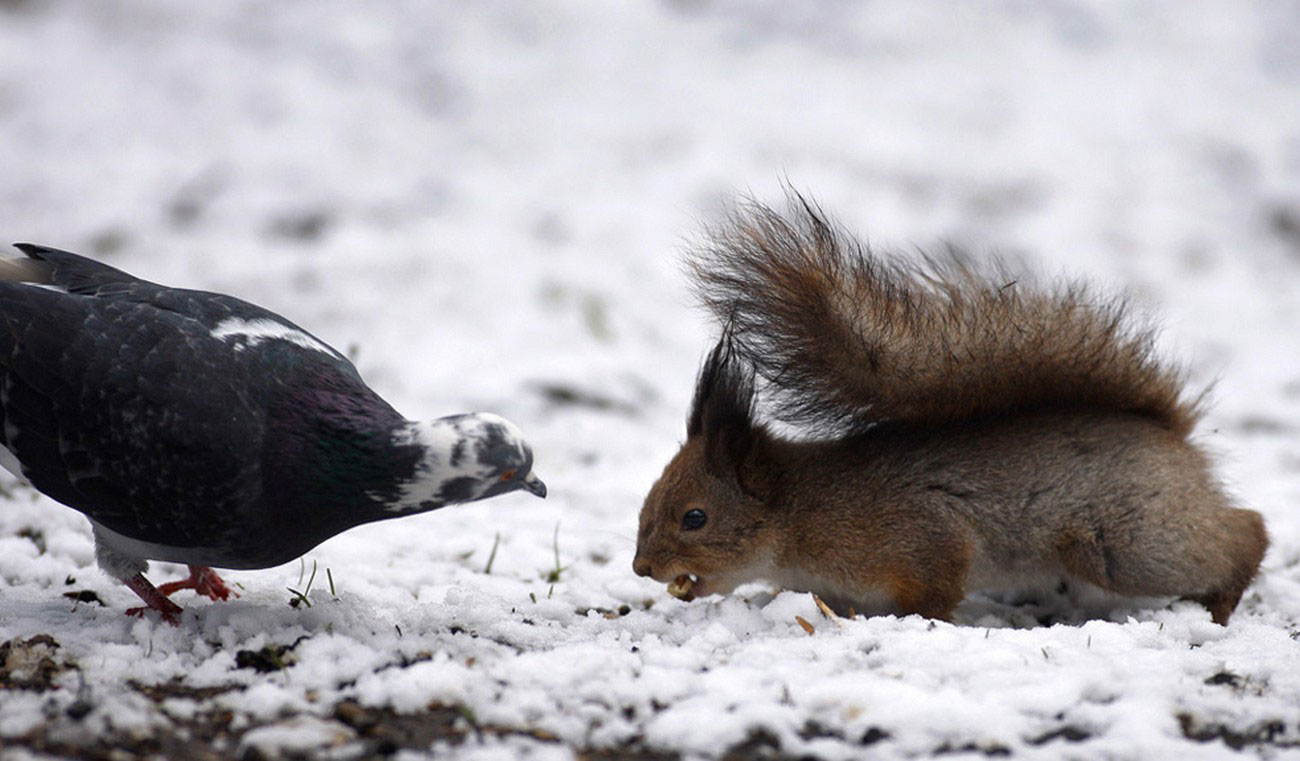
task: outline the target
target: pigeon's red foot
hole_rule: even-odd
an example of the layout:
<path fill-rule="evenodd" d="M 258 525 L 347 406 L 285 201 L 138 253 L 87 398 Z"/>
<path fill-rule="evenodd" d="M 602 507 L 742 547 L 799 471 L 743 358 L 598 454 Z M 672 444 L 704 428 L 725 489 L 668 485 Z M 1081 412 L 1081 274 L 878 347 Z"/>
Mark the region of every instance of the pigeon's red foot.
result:
<path fill-rule="evenodd" d="M 157 590 L 161 595 L 168 596 L 182 589 L 193 589 L 198 594 L 203 595 L 213 600 L 227 600 L 233 594 L 238 598 L 238 594 L 233 592 L 213 569 L 204 566 L 190 565 L 190 576 L 186 579 L 160 585 Z"/>
<path fill-rule="evenodd" d="M 126 611 L 126 615 L 137 617 L 142 616 L 146 611 L 151 610 L 157 611 L 163 620 L 174 626 L 179 625 L 179 617 L 182 613 L 182 609 L 151 584 L 142 574 L 137 574 L 123 582 L 145 602 L 146 606 L 131 608 Z"/>

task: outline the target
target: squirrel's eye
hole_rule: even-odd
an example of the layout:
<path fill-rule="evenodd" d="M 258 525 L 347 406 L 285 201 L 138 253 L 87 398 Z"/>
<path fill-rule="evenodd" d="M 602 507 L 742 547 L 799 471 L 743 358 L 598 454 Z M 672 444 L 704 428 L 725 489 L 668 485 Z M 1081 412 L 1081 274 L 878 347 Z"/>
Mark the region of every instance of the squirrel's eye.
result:
<path fill-rule="evenodd" d="M 695 530 L 704 526 L 707 521 L 707 515 L 703 510 L 697 509 L 691 509 L 686 512 L 682 518 L 681 526 L 683 530 Z"/>

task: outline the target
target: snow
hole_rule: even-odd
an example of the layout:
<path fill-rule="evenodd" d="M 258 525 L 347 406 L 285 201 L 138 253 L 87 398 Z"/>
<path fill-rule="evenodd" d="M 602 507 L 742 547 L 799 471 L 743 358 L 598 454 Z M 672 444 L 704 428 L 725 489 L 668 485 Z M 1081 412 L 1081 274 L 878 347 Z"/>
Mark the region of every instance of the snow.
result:
<path fill-rule="evenodd" d="M 332 746 L 344 745 L 355 738 L 355 733 L 336 723 L 328 723 L 314 717 L 308 716 L 290 720 L 282 724 L 255 728 L 244 735 L 241 745 L 245 748 L 251 747 L 256 748 L 269 758 L 273 758 L 288 751 L 310 750 Z"/>
<path fill-rule="evenodd" d="M 301 564 L 226 575 L 241 597 L 217 604 L 181 593 L 182 627 L 122 615 L 135 596 L 97 571 L 87 521 L 7 480 L 0 504 L 0 643 L 49 633 L 60 646 L 53 690 L 0 690 L 0 745 L 7 749 L 87 695 L 86 728 L 155 727 L 225 708 L 262 752 L 346 753 L 360 741 L 332 716 L 340 700 L 414 713 L 435 704 L 461 707 L 481 725 L 513 729 L 402 751 L 401 757 L 570 758 L 576 749 L 638 745 L 710 758 L 765 731 L 787 755 L 894 758 L 1007 751 L 1019 758 L 1300 757 L 1300 168 L 1300 13 L 1288 3 L 993 2 L 984 4 L 679 0 L 639 3 L 152 3 L 0 1 L 0 235 L 84 252 L 156 282 L 230 293 L 270 308 L 350 356 L 370 384 L 411 419 L 485 409 L 517 423 L 533 446 L 547 501 L 521 494 L 354 529 L 315 548 Z M 828 621 L 807 596 L 753 587 L 684 604 L 630 570 L 640 500 L 682 438 L 691 384 L 712 329 L 691 303 L 676 252 L 739 191 L 776 201 L 787 179 L 876 245 L 903 249 L 952 241 L 1129 289 L 1162 320 L 1167 355 L 1186 362 L 1195 387 L 1213 386 L 1211 413 L 1198 431 L 1234 495 L 1266 516 L 1274 546 L 1226 630 L 1191 602 L 1137 601 L 1113 609 L 1058 602 L 1036 607 L 972 597 L 952 625 L 911 617 Z M 237 668 L 237 653 L 293 645 L 284 670 Z M 221 693 L 153 702 L 136 687 L 174 683 Z M 152 581 L 179 577 L 182 567 L 154 563 Z M 306 605 L 288 602 L 318 567 Z M 61 596 L 92 589 L 105 606 Z M 1228 733 L 1257 738 L 1234 751 Z"/>

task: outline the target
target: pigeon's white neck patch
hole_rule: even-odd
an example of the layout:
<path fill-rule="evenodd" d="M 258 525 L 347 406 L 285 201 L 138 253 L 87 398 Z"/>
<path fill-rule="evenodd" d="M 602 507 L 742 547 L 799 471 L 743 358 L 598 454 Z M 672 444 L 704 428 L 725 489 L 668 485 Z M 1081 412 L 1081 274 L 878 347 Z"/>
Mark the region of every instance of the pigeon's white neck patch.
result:
<path fill-rule="evenodd" d="M 412 422 L 395 434 L 394 443 L 400 446 L 420 446 L 426 452 L 413 478 L 400 485 L 400 498 L 389 502 L 387 511 L 397 513 L 424 510 L 430 500 L 448 503 L 472 501 L 479 498 L 497 482 L 501 463 L 485 462 L 482 458 L 485 445 L 492 441 L 517 448 L 520 465 L 525 465 L 530 459 L 521 432 L 513 423 L 491 413 L 472 413 L 422 422 Z"/>
<path fill-rule="evenodd" d="M 247 346 L 256 346 L 265 340 L 282 340 L 335 357 L 341 356 L 329 346 L 300 330 L 268 318 L 258 318 L 250 320 L 232 317 L 221 321 L 210 333 L 212 337 L 221 340 L 236 340 L 240 343 L 234 348 L 238 352 Z"/>

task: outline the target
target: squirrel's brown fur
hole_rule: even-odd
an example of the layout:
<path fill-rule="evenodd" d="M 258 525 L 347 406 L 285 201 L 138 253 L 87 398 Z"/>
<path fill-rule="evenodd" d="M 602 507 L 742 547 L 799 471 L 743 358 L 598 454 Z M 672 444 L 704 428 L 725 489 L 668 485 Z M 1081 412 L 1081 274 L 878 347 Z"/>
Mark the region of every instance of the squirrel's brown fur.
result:
<path fill-rule="evenodd" d="M 780 396 L 775 415 L 795 423 L 875 422 L 893 419 L 938 422 L 1046 408 L 1121 409 L 1157 418 L 1179 433 L 1189 433 L 1199 416 L 1195 405 L 1184 400 L 1181 373 L 1158 363 L 1152 353 L 1152 332 L 1129 326 L 1124 301 L 1095 299 L 1080 282 L 1043 290 L 997 261 L 982 267 L 952 248 L 942 257 L 921 257 L 919 262 L 879 256 L 832 224 L 805 198 L 793 194 L 788 217 L 756 203 L 742 207 L 687 259 L 701 299 L 722 323 L 729 324 L 739 350 Z"/>
<path fill-rule="evenodd" d="M 684 445 L 652 489 L 642 509 L 635 570 L 663 581 L 692 573 L 697 593 L 726 592 L 742 581 L 767 579 L 853 607 L 948 617 L 968 590 L 1068 575 L 1124 595 L 1185 595 L 1201 602 L 1224 624 L 1256 571 L 1268 542 L 1259 514 L 1231 507 L 1201 451 L 1187 439 L 1199 412 L 1184 396 L 1181 374 L 1154 359 L 1151 332 L 1131 328 L 1123 301 L 1095 299 L 1081 284 L 1042 289 L 998 264 L 982 269 L 956 253 L 915 264 L 879 257 L 830 224 L 815 206 L 796 195 L 787 216 L 755 203 L 742 208 L 687 260 L 703 300 L 724 326 L 724 335 L 701 369 Z M 756 420 L 758 378 L 777 418 L 824 435 L 822 440 L 792 440 L 776 435 Z"/>

